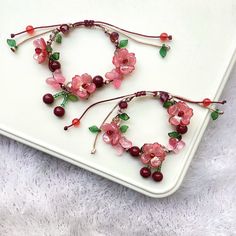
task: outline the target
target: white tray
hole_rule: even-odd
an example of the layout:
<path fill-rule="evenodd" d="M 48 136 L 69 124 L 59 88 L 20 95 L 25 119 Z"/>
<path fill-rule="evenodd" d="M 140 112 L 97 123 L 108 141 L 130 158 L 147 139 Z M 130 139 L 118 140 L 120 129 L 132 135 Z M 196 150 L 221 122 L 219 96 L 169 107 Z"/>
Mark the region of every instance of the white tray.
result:
<path fill-rule="evenodd" d="M 0 133 L 26 144 L 124 185 L 149 196 L 157 198 L 167 196 L 175 192 L 180 185 L 189 166 L 209 120 L 209 113 L 202 108 L 192 105 L 195 114 L 185 138 L 187 145 L 179 155 L 173 155 L 165 161 L 163 167 L 164 179 L 160 184 L 144 179 L 139 174 L 141 163 L 125 154 L 121 157 L 116 156 L 113 149 L 99 140 L 95 157 L 90 155 L 94 135 L 88 132 L 87 127 L 93 124 L 99 124 L 107 111 L 111 108 L 113 104 L 107 104 L 98 106 L 89 113 L 83 121 L 80 128 L 71 130 L 66 133 L 63 129 L 64 125 L 69 123 L 72 118 L 78 115 L 90 104 L 98 100 L 146 89 L 167 91 L 194 99 L 209 97 L 213 99 L 218 99 L 225 84 L 235 59 L 234 53 L 236 42 L 235 14 L 236 4 L 234 0 L 220 1 L 175 1 L 171 2 L 165 1 L 132 1 L 76 1 L 70 0 L 61 2 L 41 0 L 42 11 L 36 3 L 27 1 L 12 2 L 6 1 L 1 2 L 2 13 L 0 14 L 1 30 L 0 40 L 1 92 Z M 87 102 L 80 102 L 68 105 L 67 114 L 64 119 L 58 119 L 51 114 L 52 109 L 42 103 L 41 98 L 44 93 L 52 91 L 44 81 L 50 74 L 48 68 L 36 64 L 32 57 L 34 48 L 31 43 L 20 47 L 16 55 L 11 52 L 5 42 L 11 32 L 21 31 L 27 24 L 40 25 L 82 20 L 88 18 L 106 21 L 128 29 L 149 34 L 158 34 L 165 31 L 173 35 L 172 49 L 165 59 L 160 58 L 157 49 L 136 44 L 130 40 L 128 50 L 135 52 L 137 57 L 137 63 L 136 70 L 129 79 L 125 80 L 120 90 L 115 90 L 111 87 L 103 89 L 94 96 Z M 70 38 L 64 39 L 60 49 L 64 74 L 69 78 L 76 74 L 89 73 L 93 75 L 102 74 L 111 69 L 111 61 L 113 49 L 108 39 L 98 30 L 81 30 L 77 29 Z M 167 132 L 171 129 L 168 124 L 165 110 L 153 101 L 143 101 L 135 104 L 128 110 L 131 117 L 129 122 L 130 128 L 127 134 L 138 145 L 148 142 L 157 141 L 164 144 L 168 141 Z"/>

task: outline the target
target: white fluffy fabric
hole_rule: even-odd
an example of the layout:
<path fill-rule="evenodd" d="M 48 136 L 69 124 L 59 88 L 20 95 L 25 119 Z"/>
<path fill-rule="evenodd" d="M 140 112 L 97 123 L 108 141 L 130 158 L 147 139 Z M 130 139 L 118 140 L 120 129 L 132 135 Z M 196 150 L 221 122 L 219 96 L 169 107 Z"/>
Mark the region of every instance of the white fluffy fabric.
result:
<path fill-rule="evenodd" d="M 236 145 L 236 68 L 235 68 L 222 96 L 229 101 L 224 108 L 225 114 L 219 121 L 210 123 L 181 188 L 171 196 L 163 199 L 156 199 L 150 198 L 77 167 L 4 137 L 0 136 L 0 236 L 48 235 L 97 236 L 103 235 L 122 236 L 176 235 L 197 236 L 236 235 L 236 162 L 235 157 Z"/>

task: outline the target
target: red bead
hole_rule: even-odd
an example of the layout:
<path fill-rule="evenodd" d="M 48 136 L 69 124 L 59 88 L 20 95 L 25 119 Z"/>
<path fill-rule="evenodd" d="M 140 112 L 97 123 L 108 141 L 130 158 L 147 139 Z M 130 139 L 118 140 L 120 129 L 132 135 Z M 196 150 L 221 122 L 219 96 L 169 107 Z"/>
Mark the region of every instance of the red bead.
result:
<path fill-rule="evenodd" d="M 96 86 L 96 88 L 99 88 L 103 86 L 104 82 L 103 77 L 99 75 L 98 75 L 93 78 L 93 82 Z"/>
<path fill-rule="evenodd" d="M 50 70 L 50 71 L 54 72 L 56 70 L 61 68 L 61 66 L 59 62 L 57 61 L 50 60 L 48 65 Z"/>
<path fill-rule="evenodd" d="M 65 109 L 63 107 L 59 106 L 58 106 L 54 108 L 54 114 L 59 117 L 60 117 L 64 116 L 65 112 Z"/>
<path fill-rule="evenodd" d="M 168 38 L 168 34 L 166 33 L 162 33 L 160 36 L 160 40 L 162 41 L 166 41 Z"/>
<path fill-rule="evenodd" d="M 29 24 L 26 28 L 26 32 L 29 34 L 33 34 L 34 32 L 34 27 L 30 25 Z"/>
<path fill-rule="evenodd" d="M 207 107 L 208 106 L 213 102 L 208 98 L 206 98 L 202 101 L 203 105 L 203 106 Z"/>
<path fill-rule="evenodd" d="M 183 111 L 179 111 L 178 116 L 181 117 L 185 114 L 184 113 Z"/>
<path fill-rule="evenodd" d="M 140 148 L 136 146 L 134 146 L 130 148 L 129 151 L 130 155 L 134 157 L 138 157 L 140 154 Z"/>
<path fill-rule="evenodd" d="M 185 134 L 188 130 L 188 127 L 187 126 L 179 125 L 177 126 L 176 127 L 176 131 L 181 134 Z"/>
<path fill-rule="evenodd" d="M 48 93 L 49 94 L 45 94 L 43 97 L 43 102 L 47 104 L 52 104 L 54 102 L 54 98 L 52 94 Z"/>
<path fill-rule="evenodd" d="M 119 103 L 119 107 L 122 109 L 126 109 L 128 107 L 128 103 L 126 101 L 122 101 Z"/>
<path fill-rule="evenodd" d="M 39 55 L 42 51 L 42 49 L 40 48 L 35 48 L 35 53 Z"/>
<path fill-rule="evenodd" d="M 157 171 L 155 171 L 152 175 L 153 180 L 157 182 L 158 182 L 162 181 L 163 177 L 163 174 L 161 172 Z"/>
<path fill-rule="evenodd" d="M 80 120 L 76 118 L 72 120 L 73 127 L 74 126 L 79 126 L 80 124 Z"/>
<path fill-rule="evenodd" d="M 113 32 L 110 34 L 110 38 L 111 42 L 115 43 L 118 39 L 119 38 L 119 34 L 117 32 Z"/>
<path fill-rule="evenodd" d="M 62 24 L 60 27 L 60 31 L 64 34 L 68 34 L 69 32 L 70 27 L 66 24 Z"/>
<path fill-rule="evenodd" d="M 148 167 L 144 167 L 140 169 L 140 175 L 145 178 L 147 178 L 151 176 L 151 171 Z"/>

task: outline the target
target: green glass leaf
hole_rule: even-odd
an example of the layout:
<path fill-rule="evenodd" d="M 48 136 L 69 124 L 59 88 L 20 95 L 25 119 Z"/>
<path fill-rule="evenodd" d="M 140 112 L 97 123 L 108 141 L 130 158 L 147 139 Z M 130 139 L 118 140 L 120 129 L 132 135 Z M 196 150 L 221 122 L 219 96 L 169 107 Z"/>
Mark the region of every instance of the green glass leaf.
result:
<path fill-rule="evenodd" d="M 126 113 L 121 113 L 123 114 L 119 114 L 118 117 L 123 120 L 126 121 L 130 118 Z"/>
<path fill-rule="evenodd" d="M 57 34 L 56 37 L 55 41 L 60 44 L 61 44 L 62 40 L 62 36 L 59 34 Z"/>
<path fill-rule="evenodd" d="M 212 112 L 211 115 L 212 120 L 216 120 L 219 116 L 219 111 L 217 108 L 217 110 Z"/>
<path fill-rule="evenodd" d="M 168 48 L 164 45 L 166 44 L 163 44 L 159 51 L 159 52 L 162 58 L 163 57 L 164 58 L 167 54 Z"/>
<path fill-rule="evenodd" d="M 167 101 L 163 103 L 163 107 L 168 108 L 174 104 L 172 101 Z"/>
<path fill-rule="evenodd" d="M 69 94 L 68 97 L 69 100 L 72 101 L 78 101 L 78 97 L 72 94 Z"/>
<path fill-rule="evenodd" d="M 13 39 L 7 39 L 7 44 L 11 47 L 16 47 L 16 41 Z"/>
<path fill-rule="evenodd" d="M 119 48 L 125 48 L 128 44 L 128 39 L 124 39 L 126 40 L 121 40 L 119 43 Z"/>
<path fill-rule="evenodd" d="M 174 131 L 169 133 L 168 132 L 168 136 L 172 138 L 176 138 L 180 140 L 182 138 L 181 134 L 177 133 L 179 132 Z"/>
<path fill-rule="evenodd" d="M 52 47 L 49 45 L 47 45 L 46 48 L 47 52 L 50 53 L 53 51 Z"/>
<path fill-rule="evenodd" d="M 60 53 L 58 52 L 56 52 L 54 53 L 50 56 L 51 61 L 52 60 L 59 60 L 60 56 Z"/>
<path fill-rule="evenodd" d="M 123 125 L 120 127 L 120 131 L 123 133 L 125 133 L 129 127 L 127 125 Z"/>
<path fill-rule="evenodd" d="M 94 125 L 90 127 L 89 126 L 89 130 L 93 133 L 97 133 L 102 131 L 95 125 Z"/>

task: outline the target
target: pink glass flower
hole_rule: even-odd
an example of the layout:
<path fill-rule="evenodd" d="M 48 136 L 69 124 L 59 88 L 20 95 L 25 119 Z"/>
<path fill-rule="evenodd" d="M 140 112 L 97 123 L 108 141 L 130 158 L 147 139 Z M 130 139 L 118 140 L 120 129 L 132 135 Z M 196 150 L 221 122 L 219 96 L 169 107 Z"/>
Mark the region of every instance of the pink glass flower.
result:
<path fill-rule="evenodd" d="M 179 140 L 175 138 L 170 138 L 169 141 L 168 149 L 173 151 L 173 152 L 177 153 L 182 149 L 184 148 L 185 144 L 182 140 Z"/>
<path fill-rule="evenodd" d="M 115 51 L 115 55 L 114 55 L 112 63 L 113 63 L 118 71 L 122 74 L 126 75 L 132 72 L 135 68 L 134 66 L 136 62 L 136 58 L 134 53 L 129 53 L 127 49 L 121 48 L 123 49 L 118 49 Z"/>
<path fill-rule="evenodd" d="M 35 50 L 34 59 L 40 64 L 44 62 L 47 58 L 48 54 L 46 48 L 46 43 L 44 39 L 42 38 L 38 39 L 37 39 L 33 41 L 33 43 L 36 49 Z"/>
<path fill-rule="evenodd" d="M 168 110 L 167 110 L 170 116 L 169 121 L 171 124 L 176 126 L 179 125 L 185 125 L 185 126 L 189 124 L 190 122 L 190 120 L 193 115 L 193 110 L 184 102 L 180 101 L 175 104 L 169 107 Z"/>
<path fill-rule="evenodd" d="M 132 147 L 132 142 L 130 141 L 125 137 L 121 134 L 119 127 L 116 122 L 112 122 L 110 123 L 105 123 L 101 128 L 104 133 L 103 135 L 103 139 L 107 144 L 111 144 L 116 150 L 118 155 L 120 155 L 125 151 L 123 150 L 128 149 Z"/>
<path fill-rule="evenodd" d="M 85 73 L 85 74 L 80 75 L 82 76 L 77 75 L 72 78 L 71 91 L 74 94 L 78 96 L 83 99 L 89 98 L 90 94 L 94 93 L 96 89 L 96 85 L 92 82 L 92 78 L 89 74 Z"/>
<path fill-rule="evenodd" d="M 66 80 L 64 76 L 62 75 L 60 70 L 55 70 L 57 71 L 53 72 L 53 77 L 48 78 L 46 81 L 46 83 L 50 85 L 53 88 L 57 90 L 61 89 L 61 85 L 64 84 L 65 80 Z"/>
<path fill-rule="evenodd" d="M 149 164 L 151 167 L 156 168 L 161 165 L 161 164 L 164 160 L 166 155 L 166 153 L 163 148 L 159 143 L 156 143 L 152 144 L 144 144 L 142 148 L 142 151 L 141 160 L 143 164 Z"/>
<path fill-rule="evenodd" d="M 123 78 L 122 74 L 120 73 L 119 72 L 117 69 L 113 69 L 111 72 L 107 72 L 105 75 L 106 78 L 110 81 L 112 81 L 115 88 L 119 88 L 122 82 Z"/>

